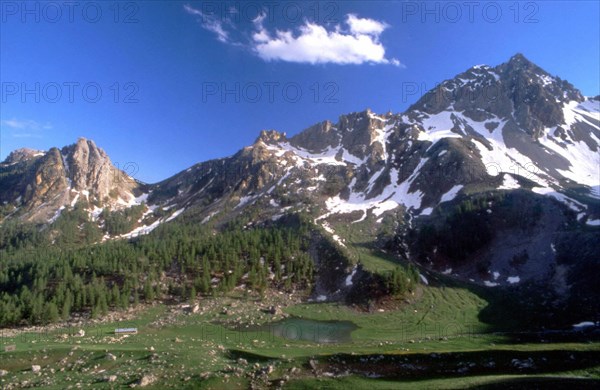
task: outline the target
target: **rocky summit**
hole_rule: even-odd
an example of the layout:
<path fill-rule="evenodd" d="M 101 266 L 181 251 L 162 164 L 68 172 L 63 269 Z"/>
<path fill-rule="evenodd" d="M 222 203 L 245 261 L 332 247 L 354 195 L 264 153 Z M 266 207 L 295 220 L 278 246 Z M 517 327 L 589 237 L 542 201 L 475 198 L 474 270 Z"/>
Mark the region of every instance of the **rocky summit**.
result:
<path fill-rule="evenodd" d="M 45 152 L 22 149 L 12 152 L 0 166 L 1 219 L 29 221 L 44 225 L 52 224 L 63 210 L 81 205 L 94 223 L 103 226 L 102 209 L 143 208 L 128 232 L 106 233 L 104 239 L 143 235 L 183 214 L 201 224 L 222 224 L 244 215 L 250 215 L 253 224 L 279 220 L 287 215 L 305 213 L 343 248 L 348 226 L 361 225 L 372 245 L 378 245 L 383 225 L 392 220 L 391 248 L 397 255 L 441 273 L 446 272 L 487 286 L 508 285 L 528 280 L 554 280 L 557 291 L 569 284 L 560 262 L 570 270 L 572 257 L 568 253 L 569 229 L 576 224 L 588 229 L 600 225 L 600 97 L 584 97 L 572 84 L 543 70 L 519 53 L 498 66 L 477 65 L 430 90 L 404 112 L 379 114 L 366 110 L 340 116 L 336 122 L 324 120 L 291 137 L 272 129 L 261 132 L 254 143 L 232 156 L 200 163 L 156 184 L 141 184 L 113 166 L 107 154 L 90 140 L 79 139 L 75 144 Z"/>
<path fill-rule="evenodd" d="M 0 203 L 13 206 L 6 217 L 15 218 L 42 223 L 52 222 L 65 207 L 72 207 L 80 201 L 85 201 L 91 213 L 105 206 L 128 207 L 135 203 L 136 193 L 140 194 L 140 184 L 120 170 L 113 166 L 108 155 L 91 140 L 80 138 L 75 144 L 66 146 L 61 149 L 53 148 L 46 152 L 21 149 L 12 152 L 0 166 L 2 173 L 2 185 L 0 191 Z"/>

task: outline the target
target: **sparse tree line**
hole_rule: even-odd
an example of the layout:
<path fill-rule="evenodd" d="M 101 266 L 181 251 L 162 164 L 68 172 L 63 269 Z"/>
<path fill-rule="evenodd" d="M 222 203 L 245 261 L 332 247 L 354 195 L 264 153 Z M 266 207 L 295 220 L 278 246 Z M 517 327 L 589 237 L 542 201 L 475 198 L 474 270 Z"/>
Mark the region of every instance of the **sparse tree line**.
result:
<path fill-rule="evenodd" d="M 441 218 L 424 224 L 412 233 L 417 253 L 424 261 L 437 248 L 438 253 L 459 264 L 493 240 L 499 230 L 519 228 L 524 232 L 536 226 L 544 211 L 541 197 L 530 196 L 526 193 L 514 192 L 509 193 L 497 192 L 496 193 L 480 194 L 448 206 L 441 211 Z"/>
<path fill-rule="evenodd" d="M 402 296 L 408 291 L 412 291 L 418 283 L 419 279 L 419 273 L 417 268 L 411 264 L 407 268 L 401 267 L 394 268 L 390 273 L 386 274 L 384 278 L 386 287 L 389 294 L 397 296 Z"/>
<path fill-rule="evenodd" d="M 92 244 L 100 241 L 105 234 L 114 236 L 130 232 L 139 225 L 138 220 L 142 217 L 146 206 L 142 204 L 121 210 L 111 210 L 107 207 L 100 213 L 98 221 L 90 220 L 87 201 L 81 200 L 73 207 L 66 207 L 51 225 L 42 229 L 32 224 L 25 224 L 17 220 L 8 220 L 3 222 L 0 231 L 0 249 L 13 251 L 23 249 L 32 249 L 51 245 L 63 248 L 68 247 L 77 247 L 83 244 Z"/>

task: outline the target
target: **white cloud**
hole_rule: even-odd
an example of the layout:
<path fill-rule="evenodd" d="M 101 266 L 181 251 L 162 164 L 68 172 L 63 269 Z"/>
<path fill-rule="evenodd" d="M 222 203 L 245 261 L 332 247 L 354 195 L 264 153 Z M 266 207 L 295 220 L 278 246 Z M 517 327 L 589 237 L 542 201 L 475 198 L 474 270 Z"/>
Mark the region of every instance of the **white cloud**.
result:
<path fill-rule="evenodd" d="M 41 135 L 37 134 L 29 133 L 14 133 L 12 134 L 11 134 L 13 138 L 41 138 Z"/>
<path fill-rule="evenodd" d="M 299 29 L 297 34 L 291 31 L 277 31 L 273 37 L 262 25 L 262 19 L 258 24 L 258 31 L 253 34 L 254 41 L 253 48 L 259 57 L 267 61 L 277 60 L 300 63 L 321 64 L 329 63 L 342 64 L 360 64 L 367 63 L 401 65 L 397 59 L 387 59 L 385 55 L 385 49 L 379 40 L 379 36 L 388 26 L 384 23 L 371 19 L 359 18 L 349 13 L 346 20 L 349 29 L 346 33 L 339 25 L 332 31 L 328 31 L 325 27 L 307 21 Z"/>
<path fill-rule="evenodd" d="M 201 24 L 203 28 L 216 34 L 218 40 L 224 43 L 249 47 L 251 51 L 261 58 L 266 61 L 281 61 L 298 63 L 321 64 L 386 64 L 402 67 L 400 61 L 394 58 L 387 58 L 385 48 L 379 40 L 380 35 L 390 26 L 385 23 L 372 19 L 358 17 L 353 14 L 348 14 L 343 26 L 337 25 L 332 29 L 328 29 L 318 24 L 307 21 L 295 31 L 289 30 L 277 30 L 273 33 L 269 32 L 263 25 L 265 14 L 260 15 L 253 21 L 254 29 L 249 36 L 246 33 L 246 43 L 235 42 L 227 29 L 235 29 L 232 23 L 228 19 L 220 20 L 204 15 L 201 11 L 184 4 L 185 10 L 191 14 L 201 17 Z"/>
<path fill-rule="evenodd" d="M 354 34 L 371 34 L 377 36 L 379 36 L 385 29 L 389 27 L 386 23 L 384 23 L 371 19 L 363 18 L 359 18 L 353 14 L 348 14 L 347 17 L 347 21 L 346 21 L 350 28 L 350 32 Z"/>
<path fill-rule="evenodd" d="M 230 39 L 227 31 L 223 27 L 223 23 L 217 19 L 208 15 L 206 15 L 201 11 L 190 6 L 185 3 L 184 8 L 189 14 L 197 16 L 201 18 L 200 22 L 203 28 L 216 34 L 218 40 L 224 43 L 228 43 Z"/>
<path fill-rule="evenodd" d="M 32 120 L 21 120 L 14 118 L 13 119 L 5 120 L 0 121 L 0 124 L 4 127 L 8 127 L 12 129 L 23 130 L 47 130 L 53 127 L 48 123 L 44 124 L 40 124 L 39 122 Z"/>
<path fill-rule="evenodd" d="M 0 128 L 8 131 L 5 132 L 14 138 L 43 138 L 43 130 L 47 130 L 52 129 L 52 125 L 48 123 L 43 124 L 34 120 L 24 119 L 25 120 L 13 118 L 6 120 L 0 120 Z"/>

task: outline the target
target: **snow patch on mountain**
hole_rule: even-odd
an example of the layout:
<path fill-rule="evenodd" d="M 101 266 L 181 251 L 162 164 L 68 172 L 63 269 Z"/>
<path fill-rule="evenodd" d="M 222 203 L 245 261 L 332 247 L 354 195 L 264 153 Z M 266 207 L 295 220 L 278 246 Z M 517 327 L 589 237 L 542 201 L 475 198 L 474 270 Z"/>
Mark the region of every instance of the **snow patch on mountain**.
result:
<path fill-rule="evenodd" d="M 543 86 L 551 85 L 552 84 L 556 82 L 556 80 L 552 77 L 548 75 L 543 74 L 538 76 L 541 81 Z"/>
<path fill-rule="evenodd" d="M 460 138 L 462 135 L 455 133 L 451 130 L 454 126 L 451 116 L 456 113 L 452 111 L 443 111 L 438 114 L 429 116 L 428 114 L 422 114 L 426 116 L 422 118 L 420 123 L 425 131 L 419 132 L 417 140 L 422 141 L 427 141 L 432 142 L 432 146 L 441 139 L 448 138 Z M 419 122 L 408 120 L 408 123 L 414 124 Z"/>
<path fill-rule="evenodd" d="M 367 217 L 367 212 L 365 211 L 363 211 L 362 216 L 358 219 L 354 221 L 352 221 L 352 224 L 358 223 L 364 221 Z"/>
<path fill-rule="evenodd" d="M 378 120 L 382 122 L 386 122 L 386 119 L 378 116 L 370 111 L 368 111 L 367 116 L 368 114 L 369 118 Z"/>
<path fill-rule="evenodd" d="M 598 168 L 600 165 L 600 153 L 590 149 L 588 145 L 582 141 L 565 142 L 561 139 L 553 136 L 558 127 L 554 127 L 545 129 L 544 135 L 538 139 L 542 145 L 565 158 L 571 165 L 570 169 L 566 170 L 556 169 L 561 175 L 580 184 L 586 185 L 592 189 L 590 195 L 600 199 L 600 172 Z M 575 100 L 563 106 L 563 112 L 565 119 L 565 125 L 568 128 L 578 122 L 584 122 L 590 126 L 600 130 L 597 124 L 600 119 L 600 112 L 589 112 L 595 109 L 592 103 L 587 101 L 579 105 Z M 593 133 L 589 133 L 599 146 L 600 142 Z M 596 121 L 596 124 L 586 118 L 590 117 Z"/>
<path fill-rule="evenodd" d="M 458 193 L 464 186 L 462 185 L 454 185 L 449 191 L 442 195 L 440 202 L 447 202 L 452 200 L 456 197 Z"/>
<path fill-rule="evenodd" d="M 159 219 L 154 222 L 150 225 L 146 226 L 146 225 L 133 229 L 131 232 L 124 234 L 120 235 L 119 238 L 125 238 L 127 239 L 140 236 L 140 235 L 144 235 L 149 233 L 159 226 L 162 222 L 163 221 Z"/>
<path fill-rule="evenodd" d="M 303 167 L 305 162 L 312 166 L 315 166 L 323 164 L 344 166 L 348 164 L 361 165 L 365 163 L 367 159 L 361 159 L 353 155 L 341 146 L 333 147 L 330 146 L 320 153 L 312 153 L 304 149 L 290 145 L 288 142 L 283 142 L 276 145 L 264 145 L 269 150 L 274 152 L 275 156 L 280 157 L 291 151 L 297 167 Z M 341 161 L 336 158 L 341 153 Z"/>
<path fill-rule="evenodd" d="M 565 204 L 575 212 L 581 212 L 587 209 L 587 206 L 571 198 L 564 194 L 560 193 L 553 189 L 548 187 L 539 188 L 541 187 L 535 187 L 531 190 L 536 193 L 552 197 L 561 202 Z"/>
<path fill-rule="evenodd" d="M 421 215 L 431 215 L 431 214 L 433 210 L 433 208 L 429 207 L 424 209 L 423 209 L 420 214 Z"/>
<path fill-rule="evenodd" d="M 334 230 L 327 222 L 323 222 L 321 225 L 325 231 L 326 231 L 331 234 L 332 237 L 334 241 L 335 241 L 343 247 L 347 246 L 343 243 L 343 242 L 341 238 L 336 234 Z M 322 218 L 317 218 L 317 220 L 315 220 L 315 224 L 320 219 Z"/>
<path fill-rule="evenodd" d="M 249 204 L 253 202 L 258 196 L 254 195 L 249 195 L 251 196 L 242 196 L 239 201 L 239 202 L 235 207 L 235 208 L 239 208 L 247 204 Z"/>
<path fill-rule="evenodd" d="M 518 182 L 512 175 L 508 174 L 504 174 L 503 177 L 503 184 L 497 189 L 504 190 L 508 190 L 521 188 Z"/>
<path fill-rule="evenodd" d="M 77 192 L 75 196 L 72 200 L 70 206 L 73 207 L 74 207 L 78 200 L 80 196 L 79 192 L 78 194 Z"/>
<path fill-rule="evenodd" d="M 536 164 L 528 157 L 522 154 L 517 150 L 506 146 L 503 133 L 506 120 L 501 120 L 497 118 L 483 122 L 477 122 L 463 117 L 466 124 L 483 137 L 490 143 L 492 150 L 489 150 L 480 140 L 474 139 L 472 141 L 477 148 L 481 156 L 481 160 L 484 165 L 489 176 L 496 176 L 503 172 L 514 172 L 521 173 L 529 179 L 545 186 L 549 186 L 547 180 L 541 176 L 541 173 Z M 491 133 L 485 126 L 486 123 L 500 123 Z"/>
<path fill-rule="evenodd" d="M 398 183 L 399 174 L 397 169 L 391 169 L 390 174 L 391 182 L 379 195 L 366 199 L 366 194 L 362 192 L 358 193 L 352 192 L 347 200 L 343 199 L 339 196 L 332 197 L 326 200 L 326 206 L 329 212 L 323 218 L 333 214 L 341 214 L 359 211 L 367 212 L 367 210 L 371 210 L 374 215 L 378 216 L 387 211 L 392 210 L 402 205 L 409 209 L 419 209 L 420 207 L 423 194 L 418 190 L 414 192 L 410 191 L 410 186 L 420 172 L 420 170 L 427 160 L 423 158 L 411 176 L 404 182 Z"/>
<path fill-rule="evenodd" d="M 55 213 L 48 221 L 48 223 L 52 224 L 53 223 L 59 218 L 62 212 L 65 208 L 64 204 L 63 206 L 60 206 L 60 207 Z"/>
<path fill-rule="evenodd" d="M 311 153 L 307 151 L 294 147 L 288 146 L 288 150 L 293 151 L 294 154 L 309 162 L 313 165 L 325 164 L 330 165 L 345 165 L 345 162 L 336 160 L 336 156 L 341 148 L 339 147 L 334 148 L 328 147 L 324 152 L 317 154 Z"/>
<path fill-rule="evenodd" d="M 353 285 L 353 284 L 352 280 L 357 271 L 357 267 L 355 266 L 350 274 L 346 277 L 345 281 L 345 285 L 348 287 Z"/>
<path fill-rule="evenodd" d="M 99 217 L 102 212 L 103 212 L 103 208 L 99 207 L 94 205 L 94 208 L 90 210 L 89 211 L 90 216 L 93 221 L 96 221 Z"/>
<path fill-rule="evenodd" d="M 529 179 L 545 186 L 550 185 L 532 160 L 515 149 L 507 147 L 502 133 L 508 120 L 494 116 L 484 121 L 476 121 L 466 116 L 462 112 L 447 110 L 431 116 L 425 114 L 415 122 L 409 120 L 409 123 L 416 123 L 420 121 L 425 131 L 418 134 L 418 140 L 432 142 L 430 148 L 438 141 L 445 138 L 459 138 L 464 136 L 456 132 L 457 130 L 467 135 L 467 129 L 471 129 L 485 139 L 491 145 L 491 150 L 479 139 L 473 137 L 472 142 L 477 148 L 487 172 L 491 176 L 496 176 L 503 172 L 520 172 Z M 507 181 L 503 187 L 512 189 L 517 184 L 512 181 Z M 439 156 L 444 155 L 440 152 Z"/>
<path fill-rule="evenodd" d="M 374 184 L 375 184 L 377 180 L 385 170 L 387 168 L 382 168 L 370 177 L 365 193 L 370 193 Z"/>
<path fill-rule="evenodd" d="M 169 217 L 164 221 L 167 222 L 168 222 L 174 219 L 180 215 L 184 210 L 185 212 L 185 207 L 176 211 Z"/>
<path fill-rule="evenodd" d="M 219 213 L 219 211 L 214 211 L 207 215 L 201 222 L 201 224 L 204 224 L 211 220 L 215 215 Z"/>
<path fill-rule="evenodd" d="M 588 219 L 586 222 L 587 225 L 594 226 L 600 226 L 600 219 Z"/>
<path fill-rule="evenodd" d="M 382 146 L 383 150 L 383 154 L 382 156 L 383 160 L 387 161 L 388 159 L 387 145 L 389 136 L 391 135 L 391 130 L 394 128 L 395 124 L 388 124 L 381 129 L 375 129 L 375 137 L 371 141 L 371 145 L 377 142 Z"/>
<path fill-rule="evenodd" d="M 579 330 L 590 327 L 598 326 L 596 325 L 598 324 L 592 321 L 582 321 L 582 322 L 575 324 L 572 325 L 574 329 Z"/>
<path fill-rule="evenodd" d="M 123 206 L 130 207 L 140 205 L 145 202 L 146 202 L 149 195 L 148 193 L 144 193 L 137 197 L 136 198 L 134 194 L 131 193 L 127 193 L 129 200 L 125 200 L 119 197 L 117 201 L 117 203 Z"/>
<path fill-rule="evenodd" d="M 527 178 L 546 187 L 550 184 L 538 174 L 539 172 L 532 160 L 513 149 L 508 149 L 504 144 L 500 144 L 496 141 L 492 139 L 487 139 L 492 145 L 492 150 L 489 150 L 480 140 L 474 139 L 472 141 L 477 148 L 481 156 L 481 160 L 485 167 L 489 176 L 496 176 L 503 172 L 511 171 L 526 172 Z"/>
<path fill-rule="evenodd" d="M 341 149 L 342 153 L 341 157 L 344 162 L 354 164 L 358 166 L 363 165 L 366 161 L 366 159 L 361 159 L 355 156 L 350 153 L 345 149 Z M 338 151 L 339 153 L 339 148 Z"/>
<path fill-rule="evenodd" d="M 596 122 L 600 121 L 600 102 L 586 98 L 583 102 L 571 101 L 563 105 L 563 114 L 565 119 L 565 123 L 568 127 L 578 122 L 584 122 L 594 127 L 598 127 Z"/>

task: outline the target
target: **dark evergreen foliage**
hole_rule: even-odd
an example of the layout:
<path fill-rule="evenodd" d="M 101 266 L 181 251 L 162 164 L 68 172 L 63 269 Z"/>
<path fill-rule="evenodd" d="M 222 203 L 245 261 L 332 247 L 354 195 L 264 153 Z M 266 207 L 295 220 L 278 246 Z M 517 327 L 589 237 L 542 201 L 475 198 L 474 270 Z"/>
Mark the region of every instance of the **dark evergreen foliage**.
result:
<path fill-rule="evenodd" d="M 167 293 L 179 295 L 181 300 L 194 298 L 197 293 L 206 294 L 226 293 L 243 284 L 250 289 L 263 292 L 269 286 L 279 288 L 310 288 L 313 280 L 313 263 L 306 250 L 310 236 L 310 226 L 302 221 L 293 227 L 275 226 L 247 229 L 241 224 L 232 224 L 219 233 L 191 222 L 173 223 L 159 227 L 151 234 L 131 242 L 119 240 L 97 244 L 89 243 L 101 239 L 101 232 L 92 230 L 89 236 L 82 231 L 89 222 L 79 207 L 65 212 L 48 230 L 40 231 L 36 226 L 5 223 L 0 230 L 0 326 L 46 323 L 69 317 L 72 312 L 90 311 L 92 317 L 99 317 L 110 309 L 125 308 L 140 301 L 152 301 Z M 134 209 L 129 213 L 109 214 L 116 232 L 137 214 Z M 164 284 L 165 279 L 170 282 L 169 290 Z"/>

